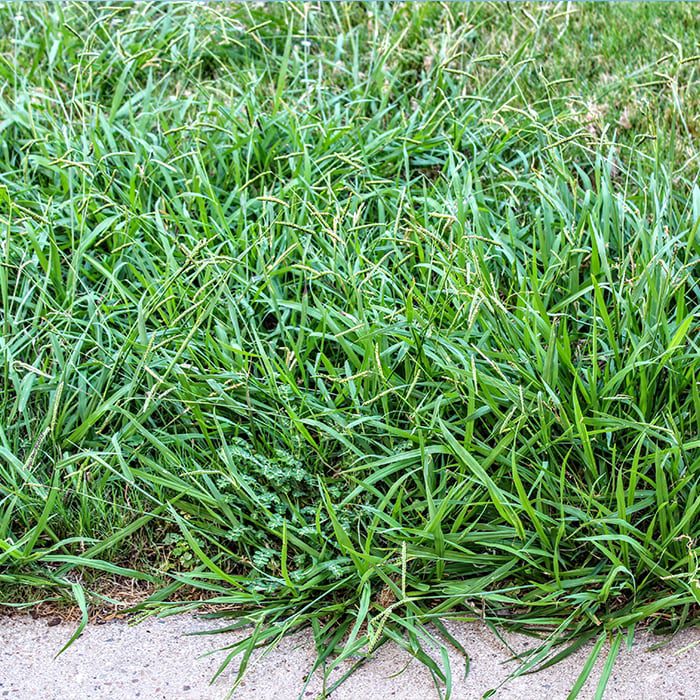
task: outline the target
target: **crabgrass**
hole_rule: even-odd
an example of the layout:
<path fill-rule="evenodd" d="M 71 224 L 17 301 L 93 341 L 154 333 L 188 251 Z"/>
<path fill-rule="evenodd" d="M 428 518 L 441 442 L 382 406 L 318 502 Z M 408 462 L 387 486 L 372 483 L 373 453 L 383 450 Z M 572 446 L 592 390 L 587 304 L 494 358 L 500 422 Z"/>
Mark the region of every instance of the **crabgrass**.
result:
<path fill-rule="evenodd" d="M 86 615 L 102 576 L 139 578 L 159 588 L 143 610 L 172 612 L 193 606 L 177 601 L 179 588 L 197 589 L 255 631 L 229 652 L 247 662 L 253 647 L 310 625 L 326 673 L 393 638 L 428 665 L 449 694 L 451 671 L 428 652 L 434 634 L 455 645 L 440 619 L 476 618 L 544 635 L 521 672 L 556 660 L 587 640 L 597 640 L 574 695 L 609 636 L 614 646 L 598 690 L 601 695 L 621 639 L 639 624 L 670 631 L 697 622 L 700 446 L 700 190 L 697 185 L 698 19 L 691 6 L 280 5 L 158 4 L 20 4 L 0 9 L 0 324 L 0 583 L 6 604 L 71 595 Z"/>

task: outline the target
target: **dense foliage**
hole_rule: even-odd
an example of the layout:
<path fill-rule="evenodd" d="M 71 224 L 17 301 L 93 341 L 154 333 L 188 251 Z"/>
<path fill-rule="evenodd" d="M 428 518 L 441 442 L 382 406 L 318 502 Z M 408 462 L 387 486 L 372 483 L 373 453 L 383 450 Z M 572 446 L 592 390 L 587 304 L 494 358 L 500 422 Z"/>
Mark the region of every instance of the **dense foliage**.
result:
<path fill-rule="evenodd" d="M 143 577 L 157 588 L 149 605 L 160 609 L 184 587 L 197 586 L 257 624 L 249 646 L 308 624 L 336 661 L 396 638 L 443 677 L 444 669 L 423 651 L 428 622 L 456 614 L 550 633 L 549 641 L 584 640 L 632 629 L 637 622 L 673 628 L 692 622 L 700 599 L 697 546 L 700 510 L 700 197 L 692 115 L 681 104 L 698 82 L 682 41 L 700 31 L 690 9 L 675 7 L 679 40 L 668 58 L 648 54 L 647 69 L 623 68 L 603 86 L 617 95 L 643 95 L 650 112 L 618 104 L 602 109 L 597 78 L 589 75 L 578 96 L 546 49 L 561 36 L 582 36 L 612 13 L 654 26 L 648 7 L 608 8 L 358 5 L 74 5 L 4 6 L 0 12 L 0 291 L 2 298 L 0 453 L 0 577 L 5 603 L 67 593 L 85 608 L 104 574 Z M 549 657 L 551 643 L 529 658 L 529 668 Z"/>

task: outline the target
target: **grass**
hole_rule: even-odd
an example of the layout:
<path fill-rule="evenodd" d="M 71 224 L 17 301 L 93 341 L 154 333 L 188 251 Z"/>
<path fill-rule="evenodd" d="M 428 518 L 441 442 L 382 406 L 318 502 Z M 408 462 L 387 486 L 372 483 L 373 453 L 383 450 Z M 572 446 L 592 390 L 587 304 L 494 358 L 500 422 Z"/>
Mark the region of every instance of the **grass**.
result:
<path fill-rule="evenodd" d="M 7 606 L 70 597 L 84 613 L 106 596 L 99 582 L 110 577 L 141 579 L 155 591 L 142 608 L 147 613 L 192 609 L 181 593 L 194 588 L 253 633 L 228 651 L 248 661 L 253 648 L 310 626 L 325 674 L 393 639 L 429 666 L 449 696 L 451 669 L 428 653 L 431 643 L 455 644 L 440 619 L 478 619 L 543 636 L 519 672 L 554 662 L 587 640 L 596 641 L 573 698 L 609 638 L 614 644 L 597 691 L 600 697 L 622 639 L 641 624 L 662 632 L 697 623 L 700 502 L 700 198 L 697 138 L 699 20 L 691 5 L 308 5 L 10 4 L 0 9 L 0 323 L 0 594 Z"/>

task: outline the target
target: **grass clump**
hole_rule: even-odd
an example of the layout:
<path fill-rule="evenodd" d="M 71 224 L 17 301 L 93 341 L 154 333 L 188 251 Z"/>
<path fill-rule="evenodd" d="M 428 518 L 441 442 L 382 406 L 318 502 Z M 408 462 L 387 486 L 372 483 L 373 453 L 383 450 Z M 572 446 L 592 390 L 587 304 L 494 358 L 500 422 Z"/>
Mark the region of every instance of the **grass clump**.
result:
<path fill-rule="evenodd" d="M 592 77 L 577 95 L 564 80 L 565 59 L 542 60 L 549 43 L 566 34 L 587 54 L 586 25 L 622 31 L 604 20 L 613 12 L 639 26 L 638 9 L 524 7 L 355 5 L 279 6 L 40 4 L 0 12 L 1 249 L 0 581 L 10 604 L 17 588 L 71 593 L 85 610 L 99 575 L 139 577 L 158 587 L 149 609 L 183 609 L 174 600 L 180 587 L 197 587 L 256 627 L 232 654 L 310 625 L 329 668 L 395 638 L 447 682 L 450 674 L 425 652 L 429 622 L 453 644 L 441 618 L 476 618 L 549 635 L 524 668 L 545 663 L 555 642 L 579 643 L 629 631 L 638 623 L 671 630 L 695 622 L 699 600 L 697 544 L 700 509 L 700 345 L 700 197 L 692 123 L 681 108 L 696 79 L 682 44 L 647 103 L 668 105 L 653 134 L 605 122 L 607 111 L 590 109 L 601 85 Z M 627 66 L 615 78 L 633 96 L 645 89 Z M 698 30 L 679 5 L 677 29 Z M 486 48 L 508 35 L 505 51 L 493 56 Z M 647 66 L 659 63 L 651 40 Z"/>

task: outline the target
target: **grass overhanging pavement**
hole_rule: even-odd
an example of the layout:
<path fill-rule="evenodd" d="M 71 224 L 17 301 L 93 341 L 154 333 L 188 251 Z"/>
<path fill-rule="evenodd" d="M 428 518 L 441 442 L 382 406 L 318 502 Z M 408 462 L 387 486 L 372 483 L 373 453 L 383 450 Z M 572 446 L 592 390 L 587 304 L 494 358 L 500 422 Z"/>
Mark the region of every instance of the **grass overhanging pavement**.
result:
<path fill-rule="evenodd" d="M 145 611 L 191 609 L 178 590 L 196 588 L 254 632 L 228 651 L 247 662 L 254 647 L 310 625 L 326 673 L 394 639 L 427 665 L 449 693 L 451 670 L 431 643 L 456 644 L 441 619 L 477 619 L 543 635 L 545 642 L 524 660 L 523 672 L 554 661 L 588 640 L 596 641 L 573 697 L 609 638 L 613 643 L 597 691 L 601 697 L 616 653 L 637 624 L 668 631 L 698 622 L 700 515 L 700 190 L 698 186 L 699 18 L 690 5 L 666 6 L 311 4 L 17 4 L 0 7 L 0 600 L 9 605 L 69 595 L 86 613 L 104 575 L 142 579 L 155 588 Z"/>

